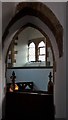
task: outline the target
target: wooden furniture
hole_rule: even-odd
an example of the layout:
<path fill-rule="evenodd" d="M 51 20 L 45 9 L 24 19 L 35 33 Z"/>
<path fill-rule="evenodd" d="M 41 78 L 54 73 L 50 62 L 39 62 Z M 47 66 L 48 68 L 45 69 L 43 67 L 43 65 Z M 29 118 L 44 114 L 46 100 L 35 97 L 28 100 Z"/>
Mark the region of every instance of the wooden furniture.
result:
<path fill-rule="evenodd" d="M 43 120 L 54 120 L 54 109 L 53 98 L 53 94 L 43 93 L 45 92 L 41 93 L 43 92 L 29 92 L 25 91 L 27 92 L 7 92 L 6 95 L 6 99 L 5 114 L 5 119 L 8 120 L 23 120 L 30 119 L 28 120 L 36 119 L 36 118 L 41 120 L 45 119 Z"/>

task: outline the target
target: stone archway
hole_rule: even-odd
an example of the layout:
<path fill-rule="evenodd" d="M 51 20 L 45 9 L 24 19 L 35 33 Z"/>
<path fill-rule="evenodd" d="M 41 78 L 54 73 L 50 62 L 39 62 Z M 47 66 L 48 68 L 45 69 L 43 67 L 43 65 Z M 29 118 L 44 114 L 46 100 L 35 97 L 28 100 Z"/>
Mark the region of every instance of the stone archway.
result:
<path fill-rule="evenodd" d="M 25 29 L 25 28 L 30 27 L 34 28 L 41 32 L 44 37 L 47 37 L 45 38 L 49 41 L 51 48 L 53 56 L 53 59 L 55 63 L 55 58 L 54 53 L 51 42 L 48 36 L 42 29 L 35 25 L 31 23 L 26 23 L 28 24 L 23 25 L 15 34 L 13 37 L 11 42 L 18 37 L 18 34 Z M 8 54 L 9 49 L 9 47 L 7 52 Z M 7 59 L 7 54 L 6 57 Z M 11 43 L 10 42 L 10 44 L 11 44 Z"/>
<path fill-rule="evenodd" d="M 12 39 L 11 43 L 14 39 L 16 39 L 17 38 L 19 33 L 28 27 L 31 27 L 36 29 L 41 32 L 44 37 L 45 37 L 50 44 L 52 52 L 53 58 L 53 82 L 55 78 L 56 65 L 56 61 L 55 58 L 56 60 L 54 53 L 52 45 L 49 37 L 42 29 L 35 25 L 31 23 L 26 23 L 28 24 L 23 25 L 16 33 Z M 7 53 L 8 55 L 9 47 L 8 49 Z M 6 58 L 7 60 L 7 56 L 6 54 Z M 11 45 L 12 43 L 9 44 Z"/>
<path fill-rule="evenodd" d="M 9 23 L 4 33 L 3 38 L 3 45 L 4 43 L 6 38 L 9 33 L 9 30 L 13 24 L 19 20 L 23 17 L 27 15 L 39 17 L 38 18 L 42 21 L 50 28 L 54 35 L 56 39 L 56 41 L 58 48 L 59 52 L 59 56 L 60 58 L 63 54 L 63 28 L 58 20 L 54 14 L 47 6 L 40 2 L 33 2 L 35 3 L 31 2 L 21 2 L 23 3 L 19 3 L 17 6 L 16 10 L 16 14 Z"/>
<path fill-rule="evenodd" d="M 58 47 L 58 50 L 59 50 L 59 56 L 62 57 L 63 54 L 63 29 L 60 23 L 59 23 L 59 21 L 57 20 L 56 25 L 55 25 L 55 29 L 53 30 L 51 29 L 51 27 L 49 27 L 52 31 L 56 39 L 56 42 Z M 18 13 L 16 13 L 15 17 L 11 21 L 6 29 L 4 35 L 3 35 L 3 43 L 5 43 L 5 40 L 8 34 L 9 34 L 9 31 L 11 27 L 16 22 L 17 19 L 17 15 L 19 15 L 19 12 L 21 13 L 22 10 L 22 8 L 20 9 L 20 11 L 18 11 Z M 23 8 L 26 9 L 25 11 L 27 11 L 26 7 Z M 28 13 L 27 13 L 24 16 L 28 15 Z M 41 19 L 46 24 L 47 24 L 46 21 L 45 22 Z M 46 9 L 46 5 L 42 5 L 45 6 Z M 53 14 L 54 16 L 56 15 Z M 27 3 L 25 3 L 26 5 Z M 40 4 L 42 4 L 41 2 Z M 18 18 L 18 20 L 20 19 Z M 39 4 L 39 3 L 36 3 Z M 37 17 L 40 18 L 40 17 Z M 50 24 L 53 25 L 53 24 Z M 43 9 L 43 7 L 42 8 Z M 21 17 L 23 17 L 21 16 Z M 14 19 L 16 19 L 14 20 Z M 54 31 L 54 30 L 56 30 Z M 54 32 L 56 32 L 54 33 Z M 4 73 L 5 74 L 5 72 Z M 24 3 L 23 3 L 24 4 Z M 28 5 L 27 5 L 28 6 Z M 35 6 L 35 5 L 34 5 Z M 41 8 L 41 7 L 40 7 Z M 49 9 L 49 8 L 48 8 Z M 44 10 L 43 10 L 44 11 Z M 24 12 L 24 11 L 23 12 Z M 29 14 L 30 15 L 30 14 Z M 20 17 L 20 16 L 19 16 Z M 54 20 L 54 19 L 53 19 Z M 54 22 L 54 21 L 53 21 Z M 54 24 L 55 24 L 55 23 Z M 4 80 L 4 79 L 3 80 Z"/>

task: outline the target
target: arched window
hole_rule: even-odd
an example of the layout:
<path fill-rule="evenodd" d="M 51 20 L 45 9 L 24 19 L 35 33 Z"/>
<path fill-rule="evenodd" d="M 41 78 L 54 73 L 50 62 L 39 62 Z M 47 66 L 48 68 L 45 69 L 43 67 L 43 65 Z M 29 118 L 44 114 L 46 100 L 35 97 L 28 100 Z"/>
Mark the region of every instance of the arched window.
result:
<path fill-rule="evenodd" d="M 26 62 L 22 64 L 26 66 L 30 65 L 31 66 L 45 66 L 50 67 L 48 66 L 53 66 L 54 61 L 53 54 L 50 42 L 49 42 L 44 38 L 36 38 L 38 39 L 33 39 L 28 41 L 28 46 L 25 53 L 23 50 L 23 48 L 22 51 L 23 51 L 22 54 L 24 56 L 24 54 L 27 56 L 23 57 L 26 59 L 24 60 L 22 60 Z M 18 49 L 19 47 L 20 49 L 19 44 L 16 45 L 18 45 L 16 48 L 15 42 L 12 42 L 10 46 L 9 50 L 7 54 L 7 67 L 15 67 L 17 64 L 18 58 L 21 58 L 21 56 L 19 53 L 20 53 Z M 19 55 L 20 57 L 18 57 Z M 25 47 L 26 49 L 26 46 Z"/>
<path fill-rule="evenodd" d="M 46 57 L 45 53 L 46 55 L 46 50 L 45 49 L 46 47 L 44 42 L 42 41 L 41 41 L 38 46 L 38 61 L 45 61 L 45 55 Z"/>
<path fill-rule="evenodd" d="M 29 61 L 35 61 L 35 45 L 32 41 L 32 43 L 30 43 L 29 48 Z"/>

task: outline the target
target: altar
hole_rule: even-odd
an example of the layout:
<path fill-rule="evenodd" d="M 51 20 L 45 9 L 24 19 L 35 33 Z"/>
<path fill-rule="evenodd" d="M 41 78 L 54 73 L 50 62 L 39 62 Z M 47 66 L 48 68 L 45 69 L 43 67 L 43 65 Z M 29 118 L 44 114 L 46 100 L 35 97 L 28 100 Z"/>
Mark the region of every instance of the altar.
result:
<path fill-rule="evenodd" d="M 41 119 L 42 120 L 43 118 L 47 120 L 54 120 L 54 105 L 53 98 L 53 94 L 43 93 L 45 92 L 41 93 L 43 92 L 7 92 L 6 95 L 6 101 L 5 116 L 6 120 L 21 120 L 21 119 L 23 120 L 28 119 L 32 120 L 34 118 L 35 120 L 38 116 L 38 119 Z"/>
<path fill-rule="evenodd" d="M 16 79 L 15 73 L 13 70 L 12 75 L 10 78 L 12 79 L 12 83 L 7 83 L 6 96 L 5 117 L 6 120 L 15 120 L 28 119 L 32 120 L 33 118 L 36 119 L 38 117 L 39 120 L 41 117 L 41 120 L 44 118 L 47 120 L 54 120 L 54 107 L 53 88 L 51 80 L 51 71 L 49 75 L 50 80 L 48 86 L 49 90 L 48 88 L 48 91 L 44 91 L 35 89 L 34 84 L 33 82 L 15 82 L 15 77 Z"/>

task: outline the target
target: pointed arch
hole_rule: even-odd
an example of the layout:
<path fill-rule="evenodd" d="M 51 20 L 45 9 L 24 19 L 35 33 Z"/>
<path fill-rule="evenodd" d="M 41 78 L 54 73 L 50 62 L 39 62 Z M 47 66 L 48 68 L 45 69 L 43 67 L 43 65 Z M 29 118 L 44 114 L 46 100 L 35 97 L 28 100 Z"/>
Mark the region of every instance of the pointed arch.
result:
<path fill-rule="evenodd" d="M 39 47 L 45 46 L 45 43 L 42 41 L 41 41 L 38 46 Z"/>
<path fill-rule="evenodd" d="M 56 66 L 55 63 L 56 60 L 53 49 L 51 42 L 47 34 L 39 27 L 31 23 L 28 23 L 24 25 L 17 31 L 12 39 L 12 40 L 8 48 L 8 50 L 6 56 L 5 63 L 7 61 L 7 57 L 9 49 L 9 48 L 14 40 L 18 38 L 18 34 L 19 36 L 20 32 L 24 32 L 22 31 L 28 27 L 32 27 L 36 29 L 40 32 L 42 33 L 42 34 L 47 40 L 51 47 L 53 57 L 54 63 L 54 68 Z M 56 68 L 55 69 L 56 71 Z"/>
<path fill-rule="evenodd" d="M 63 27 L 62 26 L 55 15 L 54 14 L 47 6 L 40 2 L 23 2 L 18 4 L 16 9 L 17 11 L 16 15 L 15 15 L 9 23 L 3 35 L 3 42 L 4 42 L 6 37 L 9 33 L 9 30 L 13 24 L 19 20 L 23 17 L 27 15 L 33 16 L 37 17 L 42 21 L 50 28 L 54 35 L 56 39 L 57 47 L 58 45 L 59 54 L 60 58 L 63 54 Z"/>
<path fill-rule="evenodd" d="M 53 56 L 54 61 L 55 61 L 55 57 L 52 45 L 50 40 L 48 36 L 42 29 L 35 25 L 31 23 L 28 23 L 24 25 L 17 31 L 12 39 L 11 43 L 10 44 L 7 52 L 5 62 L 7 59 L 7 55 L 10 47 L 13 41 L 18 38 L 18 34 L 20 34 L 20 32 L 21 32 L 28 27 L 32 27 L 36 29 L 42 33 L 44 35 L 42 36 L 46 36 L 45 37 L 50 44 Z"/>

